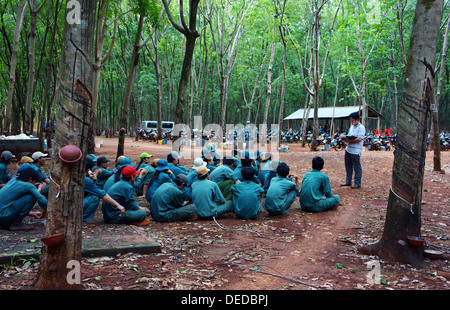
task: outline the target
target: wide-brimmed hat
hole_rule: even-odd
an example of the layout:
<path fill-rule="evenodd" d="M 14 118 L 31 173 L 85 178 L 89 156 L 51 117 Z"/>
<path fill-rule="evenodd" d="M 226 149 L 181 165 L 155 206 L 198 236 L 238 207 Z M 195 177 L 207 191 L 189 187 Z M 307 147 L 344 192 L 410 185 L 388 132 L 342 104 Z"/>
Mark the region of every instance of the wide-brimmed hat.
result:
<path fill-rule="evenodd" d="M 196 169 L 196 171 L 198 176 L 203 176 L 207 174 L 207 173 L 211 170 L 206 167 L 206 166 L 202 166 Z"/>
<path fill-rule="evenodd" d="M 161 171 L 169 169 L 167 160 L 163 159 L 159 159 L 157 163 L 157 167 L 155 168 L 157 171 Z"/>
<path fill-rule="evenodd" d="M 135 165 L 135 164 L 131 162 L 131 161 L 128 157 L 124 157 L 119 163 L 117 166 L 117 168 L 123 168 L 127 166 L 131 166 L 134 167 Z"/>
<path fill-rule="evenodd" d="M 196 158 L 194 161 L 193 169 L 195 169 L 195 170 L 200 167 L 205 166 L 206 166 L 206 162 L 203 162 L 205 161 L 201 158 Z"/>

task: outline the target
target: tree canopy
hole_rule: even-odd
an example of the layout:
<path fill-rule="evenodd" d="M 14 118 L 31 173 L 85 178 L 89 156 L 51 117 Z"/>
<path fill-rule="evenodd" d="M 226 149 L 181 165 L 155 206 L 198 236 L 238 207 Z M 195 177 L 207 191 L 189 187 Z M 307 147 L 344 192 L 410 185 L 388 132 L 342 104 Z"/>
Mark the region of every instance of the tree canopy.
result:
<path fill-rule="evenodd" d="M 196 28 L 197 34 L 183 112 L 183 122 L 189 124 L 197 114 L 203 116 L 203 124 L 214 123 L 237 124 L 249 121 L 257 125 L 262 123 L 267 111 L 267 126 L 278 123 L 282 104 L 284 117 L 304 106 L 310 95 L 307 89 L 316 77 L 316 72 L 323 73 L 323 79 L 316 95 L 318 107 L 331 106 L 337 93 L 337 106 L 360 105 L 364 101 L 384 116 L 382 126 L 395 129 L 397 104 L 402 95 L 401 90 L 416 0 L 377 0 L 367 1 L 345 0 L 287 0 L 282 13 L 283 0 L 201 0 L 197 12 Z M 130 99 L 127 125 L 128 129 L 135 130 L 143 120 L 158 120 L 156 88 L 160 86 L 161 120 L 175 120 L 179 82 L 186 50 L 186 38 L 170 22 L 162 1 L 150 0 L 136 0 L 122 1 L 117 6 L 115 1 L 101 0 L 97 6 L 107 21 L 98 24 L 104 31 L 104 56 L 112 48 L 109 58 L 101 65 L 96 112 L 96 130 L 99 135 L 109 128 L 116 132 L 120 128 L 122 111 L 140 16 L 144 16 L 140 43 L 148 46 L 139 50 Z M 54 0 L 21 1 L 11 0 L 0 4 L 0 99 L 1 129 L 5 132 L 5 118 L 10 117 L 12 134 L 25 130 L 27 96 L 31 96 L 31 114 L 34 132 L 41 131 L 44 120 L 52 120 L 53 106 L 65 17 L 66 1 Z M 444 38 L 446 25 L 450 12 L 450 1 L 445 1 L 440 35 L 438 41 L 436 63 L 432 64 L 436 75 L 444 80 L 439 105 L 439 127 L 447 132 L 449 128 L 450 59 L 441 65 Z M 182 26 L 189 27 L 190 1 L 168 1 L 172 16 Z M 17 37 L 17 59 L 13 64 L 16 24 L 23 13 L 23 25 Z M 7 99 L 12 77 L 14 90 L 9 111 Z M 157 79 L 154 62 L 156 47 L 161 78 Z M 37 14 L 35 31 L 33 29 L 31 12 L 42 5 Z M 283 67 L 284 49 L 281 33 L 286 37 L 286 59 Z M 269 65 L 271 69 L 271 81 L 267 80 Z M 14 76 L 10 77 L 11 67 L 15 66 Z M 282 97 L 284 79 L 286 84 L 285 93 Z M 270 56 L 274 46 L 273 62 Z M 35 32 L 35 42 L 30 40 Z"/>

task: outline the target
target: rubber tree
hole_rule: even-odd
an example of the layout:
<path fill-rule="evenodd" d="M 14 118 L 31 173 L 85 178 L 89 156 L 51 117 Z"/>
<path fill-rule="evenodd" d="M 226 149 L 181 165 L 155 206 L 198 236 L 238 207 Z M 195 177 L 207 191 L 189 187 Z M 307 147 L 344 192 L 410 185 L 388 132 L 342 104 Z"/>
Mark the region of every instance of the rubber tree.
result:
<path fill-rule="evenodd" d="M 4 130 L 8 136 L 10 132 L 12 109 L 15 83 L 16 81 L 16 76 L 17 58 L 19 42 L 20 38 L 20 34 L 23 24 L 25 13 L 28 5 L 28 1 L 19 0 L 17 12 L 17 17 L 14 34 L 13 45 L 11 53 L 10 69 L 9 78 L 9 82 L 6 107 L 6 113 L 5 117 Z"/>
<path fill-rule="evenodd" d="M 420 236 L 421 226 L 421 205 L 428 130 L 431 118 L 431 107 L 434 101 L 434 73 L 432 65 L 435 63 L 440 24 L 443 12 L 443 0 L 417 0 L 409 47 L 405 78 L 403 85 L 403 93 L 398 112 L 397 142 L 395 150 L 392 177 L 392 184 L 390 189 L 384 230 L 380 240 L 374 244 L 364 246 L 360 248 L 361 252 L 372 255 L 376 255 L 381 258 L 414 265 L 420 265 L 424 260 L 423 245 L 418 247 L 413 246 L 408 243 L 408 236 Z"/>
<path fill-rule="evenodd" d="M 137 30 L 134 43 L 128 72 L 127 85 L 122 108 L 122 113 L 120 117 L 120 124 L 121 128 L 119 132 L 117 154 L 116 158 L 124 154 L 125 133 L 128 123 L 128 115 L 134 82 L 136 68 L 139 62 L 139 54 L 142 49 L 150 39 L 151 35 L 147 36 L 144 40 L 142 40 L 144 21 L 149 16 L 154 25 L 159 13 L 158 14 L 159 9 L 154 2 L 147 2 L 143 0 L 136 0 L 133 4 L 134 6 L 133 11 L 139 15 Z"/>
<path fill-rule="evenodd" d="M 43 245 L 41 260 L 35 284 L 37 289 L 58 290 L 81 289 L 80 272 L 82 253 L 82 216 L 83 210 L 85 163 L 92 98 L 91 92 L 93 72 L 93 65 L 92 61 L 94 52 L 96 1 L 85 0 L 67 1 L 59 70 L 59 88 L 55 107 L 58 126 L 56 127 L 50 172 L 51 183 L 48 198 L 47 214 L 45 232 L 45 236 L 52 236 L 58 234 L 64 234 L 64 240 L 56 246 Z M 58 155 L 60 149 L 67 145 L 76 145 L 81 151 L 83 156 L 77 161 L 71 164 L 62 161 Z M 71 272 L 75 272 L 73 277 L 70 277 Z"/>
<path fill-rule="evenodd" d="M 179 13 L 180 23 L 176 22 L 170 10 L 168 0 L 162 0 L 168 17 L 171 23 L 175 29 L 185 36 L 185 53 L 179 82 L 177 103 L 175 113 L 175 124 L 182 124 L 186 99 L 186 93 L 191 73 L 192 61 L 195 47 L 195 43 L 200 34 L 196 29 L 197 19 L 197 13 L 200 0 L 189 0 L 189 24 L 187 24 L 184 15 L 183 0 L 179 0 Z"/>

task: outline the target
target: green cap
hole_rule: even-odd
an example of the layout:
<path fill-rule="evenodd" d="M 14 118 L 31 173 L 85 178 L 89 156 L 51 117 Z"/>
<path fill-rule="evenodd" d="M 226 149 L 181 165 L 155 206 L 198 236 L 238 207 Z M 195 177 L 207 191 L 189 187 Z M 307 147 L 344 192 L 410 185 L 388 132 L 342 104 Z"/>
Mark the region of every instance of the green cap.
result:
<path fill-rule="evenodd" d="M 149 158 L 153 156 L 145 152 L 140 155 L 140 159 L 147 158 Z"/>

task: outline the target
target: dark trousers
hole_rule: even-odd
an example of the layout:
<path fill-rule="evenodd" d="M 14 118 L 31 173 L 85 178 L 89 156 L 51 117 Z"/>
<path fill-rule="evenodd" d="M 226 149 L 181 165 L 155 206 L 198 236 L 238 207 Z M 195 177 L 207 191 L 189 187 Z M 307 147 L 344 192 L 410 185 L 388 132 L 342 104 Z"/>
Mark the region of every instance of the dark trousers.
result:
<path fill-rule="evenodd" d="M 345 154 L 345 158 L 346 178 L 346 183 L 348 184 L 352 184 L 353 170 L 355 174 L 354 177 L 354 185 L 357 186 L 361 186 L 362 170 L 360 160 L 360 155 L 349 154 L 346 150 Z"/>

